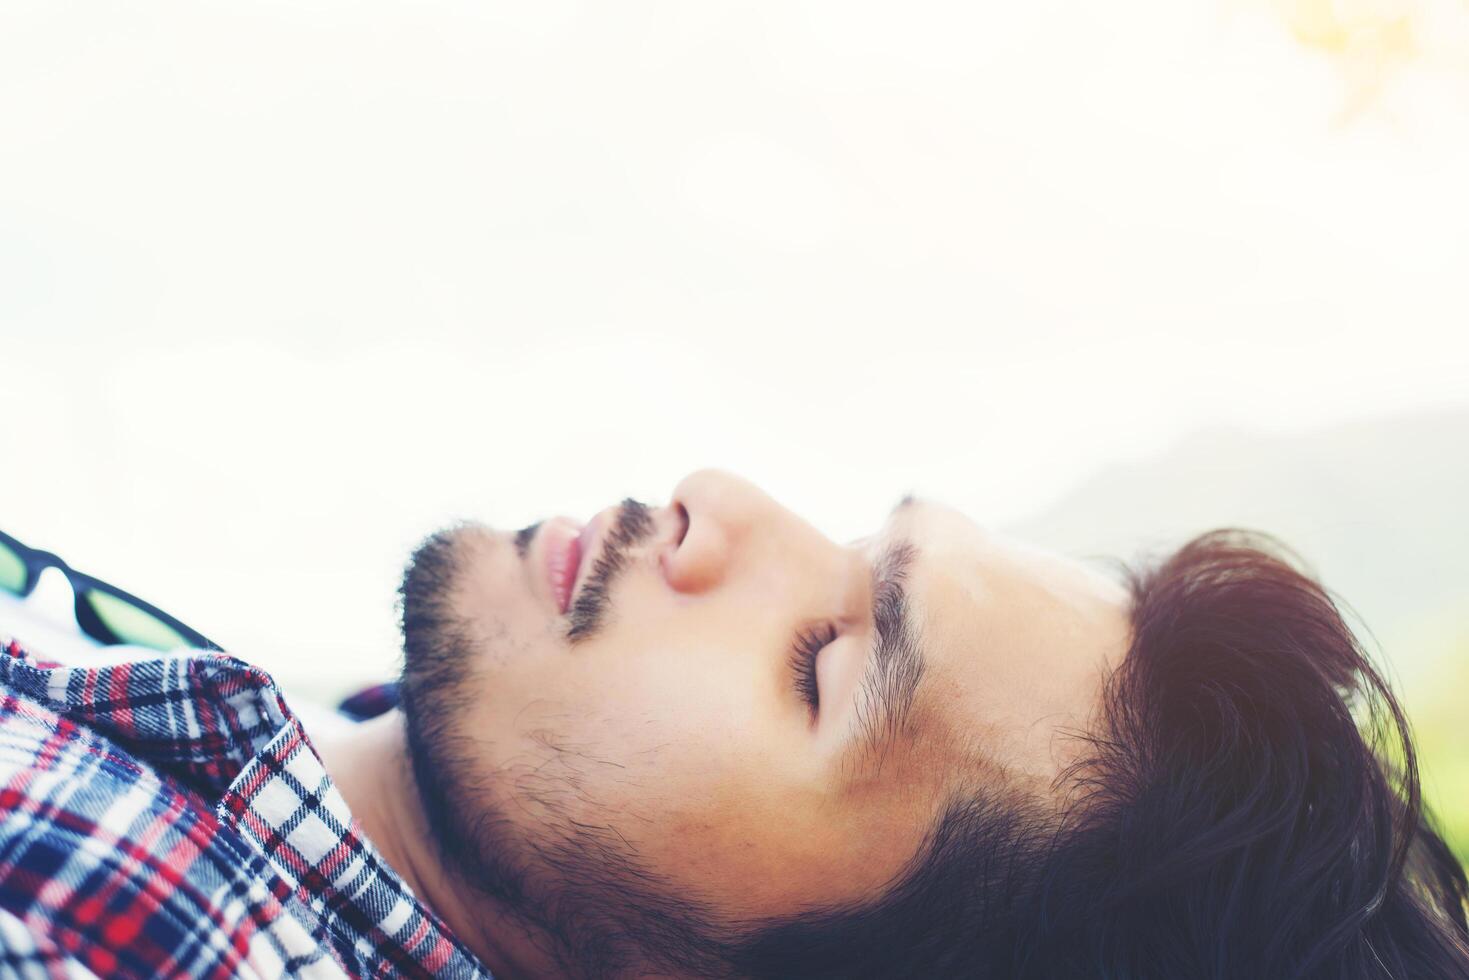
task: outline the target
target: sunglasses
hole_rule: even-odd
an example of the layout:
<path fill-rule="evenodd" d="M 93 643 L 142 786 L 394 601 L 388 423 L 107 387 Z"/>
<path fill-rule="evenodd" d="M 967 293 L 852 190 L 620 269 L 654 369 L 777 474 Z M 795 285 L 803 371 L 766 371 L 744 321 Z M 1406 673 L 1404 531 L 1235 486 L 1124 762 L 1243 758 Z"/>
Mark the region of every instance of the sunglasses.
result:
<path fill-rule="evenodd" d="M 31 595 L 44 569 L 52 567 L 59 569 L 69 580 L 75 597 L 75 613 L 81 629 L 88 635 L 106 645 L 127 644 L 168 651 L 184 646 L 215 651 L 222 649 L 204 636 L 156 607 L 112 585 L 73 569 L 55 554 L 31 548 L 0 531 L 0 589 L 22 598 Z"/>

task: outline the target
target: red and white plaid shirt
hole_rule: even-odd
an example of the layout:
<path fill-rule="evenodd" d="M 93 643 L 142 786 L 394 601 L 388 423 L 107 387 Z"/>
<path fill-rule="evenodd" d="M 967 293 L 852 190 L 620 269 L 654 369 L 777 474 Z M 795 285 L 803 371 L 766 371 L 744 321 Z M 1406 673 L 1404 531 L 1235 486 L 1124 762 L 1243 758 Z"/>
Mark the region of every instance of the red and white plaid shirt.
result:
<path fill-rule="evenodd" d="M 424 976 L 489 978 L 490 972 L 411 891 L 364 837 L 279 690 L 267 673 L 226 655 L 202 654 L 91 668 L 36 664 L 14 641 L 0 646 L 0 977 L 233 977 Z"/>

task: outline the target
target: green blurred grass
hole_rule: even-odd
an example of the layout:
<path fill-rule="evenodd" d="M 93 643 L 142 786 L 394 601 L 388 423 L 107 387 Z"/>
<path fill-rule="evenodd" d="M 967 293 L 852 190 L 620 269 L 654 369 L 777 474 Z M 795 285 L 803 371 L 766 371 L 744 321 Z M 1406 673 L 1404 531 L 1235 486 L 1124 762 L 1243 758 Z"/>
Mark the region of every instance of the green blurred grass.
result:
<path fill-rule="evenodd" d="M 1436 821 L 1450 846 L 1463 864 L 1469 869 L 1469 772 L 1469 753 L 1461 749 L 1457 751 L 1437 746 L 1425 750 L 1425 794 Z"/>
<path fill-rule="evenodd" d="M 1448 843 L 1463 864 L 1469 867 L 1469 726 L 1464 723 L 1469 711 L 1469 627 L 1454 632 L 1457 637 L 1445 669 L 1436 676 L 1429 692 L 1421 692 L 1406 705 L 1417 738 L 1424 797 Z"/>

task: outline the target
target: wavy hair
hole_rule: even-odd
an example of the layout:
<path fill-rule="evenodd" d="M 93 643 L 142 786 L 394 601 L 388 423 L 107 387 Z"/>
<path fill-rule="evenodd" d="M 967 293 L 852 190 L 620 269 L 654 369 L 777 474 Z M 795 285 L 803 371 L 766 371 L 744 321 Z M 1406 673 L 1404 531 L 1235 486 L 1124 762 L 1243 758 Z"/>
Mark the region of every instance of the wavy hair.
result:
<path fill-rule="evenodd" d="M 1069 798 L 1061 812 L 1002 795 L 953 800 L 910 870 L 887 893 L 862 908 L 828 910 L 763 924 L 723 951 L 735 974 L 762 977 L 1218 978 L 1396 978 L 1469 978 L 1465 873 L 1434 828 L 1420 796 L 1417 759 L 1406 714 L 1325 590 L 1281 544 L 1263 535 L 1226 529 L 1198 537 L 1159 563 L 1129 571 L 1133 634 L 1129 652 L 1104 685 L 1102 722 L 1084 738 L 1084 758 L 1062 776 Z"/>

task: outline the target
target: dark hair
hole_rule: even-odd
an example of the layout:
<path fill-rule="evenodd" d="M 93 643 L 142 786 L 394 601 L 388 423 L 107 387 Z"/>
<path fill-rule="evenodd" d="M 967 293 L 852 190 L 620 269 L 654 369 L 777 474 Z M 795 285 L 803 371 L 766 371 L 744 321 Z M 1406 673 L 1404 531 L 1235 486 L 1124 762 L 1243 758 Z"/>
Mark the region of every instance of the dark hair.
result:
<path fill-rule="evenodd" d="M 1127 656 L 1105 684 L 1100 725 L 1081 736 L 1087 751 L 1058 784 L 1070 792 L 1062 810 L 1001 792 L 952 801 L 908 872 L 880 898 L 864 908 L 819 910 L 757 927 L 723 951 L 737 974 L 759 977 L 809 977 L 1384 978 L 1469 977 L 1465 872 L 1431 826 L 1420 797 L 1416 757 L 1406 716 L 1326 592 L 1276 541 L 1245 531 L 1219 531 L 1195 539 L 1161 563 L 1130 573 L 1133 637 Z"/>

